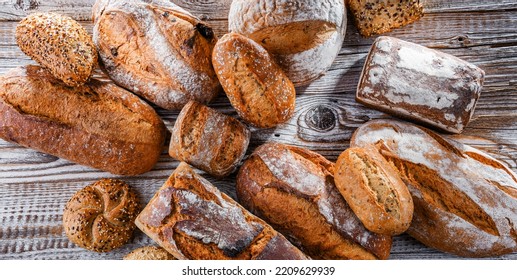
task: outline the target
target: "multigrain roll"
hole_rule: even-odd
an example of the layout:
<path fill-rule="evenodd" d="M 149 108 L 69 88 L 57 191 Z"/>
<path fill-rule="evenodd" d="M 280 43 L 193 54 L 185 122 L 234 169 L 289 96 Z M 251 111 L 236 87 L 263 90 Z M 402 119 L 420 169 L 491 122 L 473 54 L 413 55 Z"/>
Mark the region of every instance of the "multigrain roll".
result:
<path fill-rule="evenodd" d="M 294 114 L 296 92 L 293 84 L 272 59 L 268 52 L 261 46 L 252 40 L 236 33 L 230 33 L 222 37 L 215 46 L 212 57 L 214 68 L 230 102 L 241 118 L 257 127 L 264 128 L 270 128 L 287 121 Z"/>
<path fill-rule="evenodd" d="M 250 259 L 263 260 L 305 260 L 309 258 L 262 220 L 254 216 L 232 199 L 220 191 L 209 182 L 198 174 L 186 163 L 181 163 L 165 183 L 157 192 L 137 218 L 136 225 L 146 234 L 175 257 L 181 260 L 185 259 L 202 260 Z"/>
<path fill-rule="evenodd" d="M 138 0 L 122 1 L 98 0 L 93 10 L 94 25 L 93 38 L 99 52 L 100 58 L 107 73 L 114 82 L 157 105 L 166 109 L 181 109 L 188 101 L 193 100 L 203 103 L 208 103 L 221 91 L 221 87 L 213 69 L 211 62 L 212 51 L 217 39 L 213 31 L 208 25 L 172 3 L 167 1 L 142 1 Z"/>
<path fill-rule="evenodd" d="M 314 259 L 385 259 L 389 257 L 392 241 L 391 236 L 378 234 L 368 231 L 363 225 L 343 198 L 334 184 L 334 164 L 317 154 L 306 149 L 275 143 L 266 143 L 255 150 L 251 156 L 245 162 L 238 173 L 236 189 L 239 202 L 250 211 L 263 219 L 284 235 L 292 242 Z"/>
<path fill-rule="evenodd" d="M 341 48 L 345 35 L 347 18 L 344 0 L 258 0 L 254 1 L 244 0 L 234 0 L 231 5 L 229 15 L 229 30 L 247 36 L 265 47 L 273 56 L 295 86 L 307 84 L 321 76 L 329 69 Z"/>
<path fill-rule="evenodd" d="M 169 155 L 175 159 L 186 162 L 217 177 L 224 177 L 232 173 L 245 155 L 250 139 L 251 134 L 247 127 L 234 118 L 223 114 L 215 110 L 194 101 L 190 101 L 181 111 L 173 127 L 169 151 Z"/>

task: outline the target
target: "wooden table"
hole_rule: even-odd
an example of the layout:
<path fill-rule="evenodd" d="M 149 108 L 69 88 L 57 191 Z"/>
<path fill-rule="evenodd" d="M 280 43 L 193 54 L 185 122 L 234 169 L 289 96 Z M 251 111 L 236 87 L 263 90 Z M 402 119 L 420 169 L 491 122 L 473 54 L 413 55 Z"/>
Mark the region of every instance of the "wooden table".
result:
<path fill-rule="evenodd" d="M 61 222 L 64 205 L 76 191 L 101 178 L 119 178 L 129 182 L 138 192 L 143 206 L 171 173 L 178 163 L 169 157 L 165 145 L 159 162 L 152 171 L 136 177 L 119 177 L 0 140 L 0 259 L 120 259 L 134 248 L 155 243 L 137 229 L 129 244 L 109 253 L 101 254 L 90 252 L 74 245 L 65 236 Z M 414 42 L 458 56 L 477 65 L 486 71 L 485 85 L 473 119 L 463 134 L 454 138 L 491 153 L 517 171 L 517 0 L 511 0 L 427 0 L 425 4 L 426 15 L 418 22 L 388 34 L 402 39 Z M 253 130 L 249 154 L 259 145 L 268 141 L 276 141 L 309 148 L 333 160 L 348 146 L 351 134 L 358 126 L 371 119 L 389 117 L 381 113 L 365 108 L 354 101 L 355 90 L 365 57 L 374 38 L 365 39 L 359 36 L 349 17 L 346 38 L 338 58 L 326 75 L 308 86 L 297 89 L 296 114 L 289 122 L 274 129 Z M 34 63 L 20 51 L 15 42 L 14 33 L 17 21 L 35 11 L 54 11 L 69 15 L 78 20 L 91 32 L 92 26 L 90 19 L 93 0 L 78 1 L 70 0 L 0 0 L 0 75 L 16 66 Z M 228 30 L 226 18 L 231 0 L 174 0 L 174 2 L 209 22 L 220 36 Z M 395 238 L 391 255 L 391 259 L 448 259 L 456 257 L 426 247 L 406 234 Z M 220 180 L 205 176 L 213 183 L 234 198 L 235 176 Z M 227 114 L 236 115 L 225 96 L 220 96 L 211 106 Z M 170 130 L 179 112 L 158 110 Z M 499 257 L 503 259 L 517 259 L 516 253 Z"/>

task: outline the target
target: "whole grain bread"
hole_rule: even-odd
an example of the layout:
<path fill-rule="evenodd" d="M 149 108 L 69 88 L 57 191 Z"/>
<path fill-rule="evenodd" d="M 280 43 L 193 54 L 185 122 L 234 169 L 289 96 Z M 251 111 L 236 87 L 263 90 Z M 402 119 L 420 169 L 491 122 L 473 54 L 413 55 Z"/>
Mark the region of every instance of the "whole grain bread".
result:
<path fill-rule="evenodd" d="M 151 170 L 158 160 L 162 150 L 166 133 L 166 127 L 153 108 L 134 95 L 110 82 L 104 82 L 94 79 L 83 85 L 75 87 L 69 87 L 54 77 L 45 69 L 38 66 L 25 66 L 12 69 L 0 78 L 0 138 L 12 142 L 81 164 L 96 168 L 116 174 L 131 175 L 140 174 Z"/>
<path fill-rule="evenodd" d="M 160 247 L 154 246 L 144 246 L 146 247 L 141 247 L 134 250 L 125 256 L 124 256 L 123 260 L 176 260 L 176 258 L 169 253 L 164 249 Z"/>
<path fill-rule="evenodd" d="M 501 162 L 476 149 L 441 136 L 427 129 L 404 122 L 392 120 L 375 120 L 367 123 L 359 128 L 352 137 L 351 146 L 360 147 L 367 145 L 375 145 L 385 159 L 393 165 L 410 190 L 414 203 L 414 216 L 410 227 L 407 232 L 412 236 L 426 245 L 442 251 L 466 257 L 483 257 L 498 256 L 517 251 L 517 176 Z"/>
<path fill-rule="evenodd" d="M 182 162 L 161 188 L 157 192 L 136 219 L 136 225 L 146 234 L 175 257 L 181 259 L 213 260 L 236 259 L 307 259 L 309 258 L 262 220 L 254 216 L 225 194 L 221 192 L 209 182 L 198 174 L 187 164 Z"/>

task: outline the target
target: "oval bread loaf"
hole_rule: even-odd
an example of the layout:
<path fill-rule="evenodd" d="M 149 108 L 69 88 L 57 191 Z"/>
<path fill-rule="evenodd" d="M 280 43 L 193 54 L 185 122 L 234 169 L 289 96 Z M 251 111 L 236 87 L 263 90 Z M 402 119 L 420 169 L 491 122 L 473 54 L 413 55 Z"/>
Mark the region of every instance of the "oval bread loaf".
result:
<path fill-rule="evenodd" d="M 94 79 L 83 85 L 71 88 L 53 77 L 47 70 L 38 66 L 25 66 L 11 70 L 0 78 L 0 138 L 81 164 L 96 168 L 116 174 L 129 175 L 137 175 L 151 170 L 158 160 L 164 144 L 166 129 L 164 124 L 152 107 L 134 95 L 110 82 L 104 82 Z"/>
<path fill-rule="evenodd" d="M 397 235 L 406 231 L 411 223 L 413 212 L 413 203 L 411 195 L 405 184 L 401 179 L 398 173 L 378 152 L 373 146 L 368 146 L 364 148 L 356 147 L 345 150 L 339 157 L 336 163 L 335 170 L 335 182 L 338 189 L 352 209 L 367 229 L 373 232 L 381 234 Z"/>
<path fill-rule="evenodd" d="M 385 159 L 395 167 L 411 192 L 414 203 L 414 214 L 411 226 L 407 232 L 412 236 L 426 245 L 439 250 L 466 257 L 482 257 L 497 256 L 517 251 L 517 175 L 503 164 L 482 152 L 466 145 L 443 137 L 427 129 L 404 122 L 392 120 L 375 120 L 367 123 L 356 130 L 351 141 L 352 147 L 363 147 L 367 145 L 375 145 Z"/>
<path fill-rule="evenodd" d="M 252 40 L 236 33 L 231 33 L 223 36 L 215 46 L 212 57 L 214 68 L 231 103 L 241 118 L 257 127 L 264 128 L 270 128 L 287 121 L 294 114 L 296 92 L 291 81 L 276 64 L 264 48 Z"/>
<path fill-rule="evenodd" d="M 341 48 L 345 35 L 347 18 L 344 0 L 259 0 L 255 1 L 243 0 L 234 0 L 231 5 L 229 15 L 229 28 L 230 32 L 240 33 L 254 40 L 264 46 L 273 56 L 295 86 L 306 84 L 316 79 L 329 69 Z"/>
<path fill-rule="evenodd" d="M 54 76 L 62 81 L 69 86 L 76 86 L 84 84 L 91 76 L 97 63 L 97 51 L 91 37 L 84 27 L 70 17 L 54 13 L 34 13 L 21 20 L 16 28 L 16 40 L 18 45 L 22 51 L 51 72 Z"/>

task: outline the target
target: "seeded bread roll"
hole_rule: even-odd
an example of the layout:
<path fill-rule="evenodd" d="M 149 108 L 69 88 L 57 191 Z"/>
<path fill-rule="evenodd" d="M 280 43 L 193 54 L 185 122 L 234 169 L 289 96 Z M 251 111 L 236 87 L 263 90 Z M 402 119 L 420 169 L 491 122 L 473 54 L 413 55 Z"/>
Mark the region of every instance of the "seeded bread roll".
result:
<path fill-rule="evenodd" d="M 273 56 L 277 62 L 295 86 L 307 84 L 323 75 L 331 66 L 339 51 L 343 42 L 346 30 L 346 10 L 343 0 L 234 0 L 231 5 L 229 15 L 229 30 L 247 36 L 265 47 Z"/>
<path fill-rule="evenodd" d="M 294 114 L 296 91 L 291 81 L 276 64 L 264 48 L 252 40 L 236 33 L 230 33 L 222 37 L 215 46 L 213 53 L 213 66 L 232 105 L 244 120 L 260 128 L 270 128 L 287 121 Z"/>
<path fill-rule="evenodd" d="M 339 157 L 336 163 L 335 178 L 335 182 L 338 189 L 354 212 L 368 230 L 380 234 L 397 235 L 406 231 L 411 223 L 413 212 L 413 202 L 409 191 L 397 172 L 378 152 L 373 146 L 368 146 L 364 148 L 356 147 L 345 150 Z"/>
<path fill-rule="evenodd" d="M 250 139 L 250 131 L 241 123 L 238 120 L 217 111 L 194 101 L 190 101 L 182 110 L 177 119 L 173 128 L 169 150 L 169 155 L 175 159 L 186 162 L 216 177 L 224 177 L 232 173 L 245 155 Z"/>
<path fill-rule="evenodd" d="M 423 7 L 420 0 L 389 0 L 385 1 L 363 0 L 346 0 L 347 7 L 349 8 L 354 19 L 354 21 L 361 35 L 367 37 L 378 34 L 382 34 L 390 31 L 396 28 L 402 27 L 418 20 L 423 16 Z"/>
<path fill-rule="evenodd" d="M 125 260 L 176 260 L 176 258 L 169 253 L 164 249 L 160 247 L 154 246 L 147 246 L 145 247 L 137 248 L 122 258 Z"/>
<path fill-rule="evenodd" d="M 64 230 L 68 238 L 74 243 L 83 248 L 97 252 L 107 252 L 126 244 L 130 238 L 135 227 L 134 221 L 139 211 L 137 196 L 125 182 L 118 180 L 106 179 L 102 179 L 80 190 L 68 201 L 63 212 L 63 224 Z"/>
<path fill-rule="evenodd" d="M 466 145 L 443 137 L 427 129 L 403 122 L 392 120 L 376 120 L 367 123 L 356 130 L 351 141 L 352 147 L 363 147 L 367 145 L 375 145 L 385 159 L 395 167 L 411 193 L 414 203 L 414 214 L 411 226 L 407 232 L 412 236 L 426 245 L 442 251 L 466 257 L 485 257 L 498 256 L 517 251 L 517 175 L 502 163 L 482 152 Z"/>
<path fill-rule="evenodd" d="M 107 73 L 115 83 L 139 95 L 162 108 L 169 109 L 181 109 L 188 101 L 193 100 L 203 103 L 208 103 L 220 92 L 221 88 L 212 66 L 211 59 L 212 51 L 217 39 L 212 29 L 203 22 L 172 3 L 161 1 L 142 1 L 138 0 L 124 1 L 113 1 L 99 0 L 93 10 L 93 17 L 95 21 L 93 36 L 94 41 L 99 51 L 100 58 Z"/>
<path fill-rule="evenodd" d="M 146 234 L 175 257 L 179 259 L 217 260 L 232 259 L 270 259 L 303 260 L 309 258 L 291 244 L 280 234 L 263 221 L 250 213 L 199 175 L 187 164 L 182 162 L 161 188 L 157 192 L 137 218 L 136 225 Z"/>
<path fill-rule="evenodd" d="M 59 79 L 69 86 L 78 86 L 83 84 L 90 78 L 97 63 L 97 51 L 91 37 L 81 25 L 70 17 L 54 13 L 34 13 L 21 20 L 16 28 L 16 40 L 18 45 L 22 51 L 51 72 L 53 76 Z"/>
<path fill-rule="evenodd" d="M 305 149 L 274 143 L 266 143 L 255 150 L 238 172 L 236 189 L 239 202 L 253 213 L 262 218 L 314 259 L 385 259 L 389 257 L 392 241 L 391 236 L 378 234 L 368 231 L 363 225 L 343 198 L 334 184 L 334 164 L 317 154 Z"/>
<path fill-rule="evenodd" d="M 25 66 L 11 70 L 0 78 L 0 138 L 11 142 L 78 163 L 120 175 L 137 175 L 151 170 L 159 159 L 165 139 L 166 127 L 152 107 L 134 95 L 110 82 L 104 82 L 94 79 L 83 85 L 75 87 L 69 87 L 55 78 L 45 69 L 38 66 Z"/>

